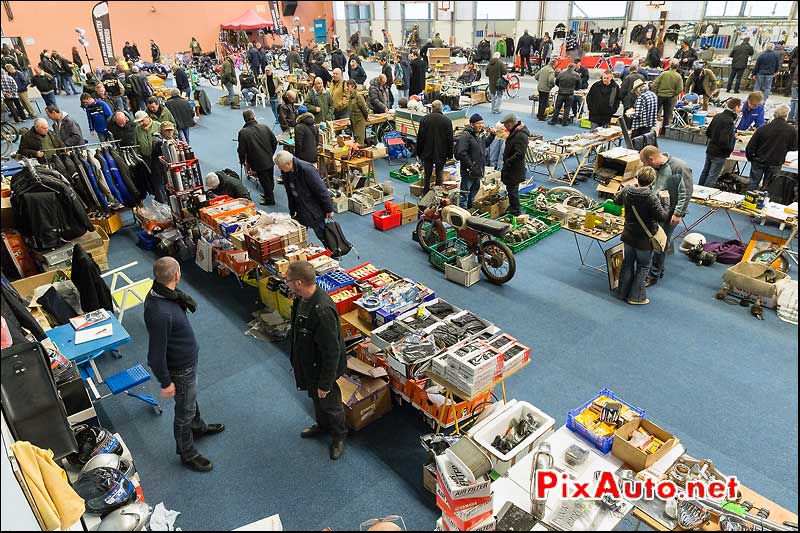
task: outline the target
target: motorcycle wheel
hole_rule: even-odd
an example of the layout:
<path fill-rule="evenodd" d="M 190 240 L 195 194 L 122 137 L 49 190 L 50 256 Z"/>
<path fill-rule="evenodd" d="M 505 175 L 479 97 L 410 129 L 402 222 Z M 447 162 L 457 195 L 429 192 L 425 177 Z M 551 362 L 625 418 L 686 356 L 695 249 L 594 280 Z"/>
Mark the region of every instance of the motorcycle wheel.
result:
<path fill-rule="evenodd" d="M 420 219 L 416 227 L 416 234 L 419 245 L 425 253 L 429 253 L 431 246 L 439 242 L 438 236 L 434 226 L 430 221 L 424 219 Z"/>
<path fill-rule="evenodd" d="M 483 273 L 490 282 L 497 285 L 503 284 L 509 281 L 514 277 L 516 269 L 516 262 L 512 251 L 506 244 L 492 239 L 480 242 L 480 255 L 481 269 Z"/>
<path fill-rule="evenodd" d="M 211 73 L 207 74 L 206 76 L 212 86 L 218 86 L 222 83 L 218 74 L 214 72 Z"/>
<path fill-rule="evenodd" d="M 751 262 L 756 262 L 771 265 L 777 260 L 780 259 L 778 270 L 784 273 L 788 273 L 791 265 L 783 253 L 779 255 L 778 250 L 772 249 L 767 249 L 755 253 L 750 259 Z"/>

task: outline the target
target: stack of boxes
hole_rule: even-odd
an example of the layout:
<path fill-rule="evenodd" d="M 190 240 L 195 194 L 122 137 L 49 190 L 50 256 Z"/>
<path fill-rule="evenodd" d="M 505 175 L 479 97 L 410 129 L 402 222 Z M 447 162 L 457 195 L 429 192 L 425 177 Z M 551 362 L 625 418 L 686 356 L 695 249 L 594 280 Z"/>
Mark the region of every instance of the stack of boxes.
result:
<path fill-rule="evenodd" d="M 447 531 L 495 531 L 495 520 L 493 516 L 493 502 L 491 488 L 491 481 L 486 475 L 472 481 L 454 464 L 450 461 L 446 455 L 438 455 L 436 459 L 436 473 L 437 477 L 436 492 L 436 500 L 437 506 L 442 512 L 442 517 L 437 523 L 437 529 Z"/>
<path fill-rule="evenodd" d="M 502 376 L 504 364 L 504 354 L 478 339 L 460 343 L 447 351 L 448 357 L 445 378 L 454 385 L 462 392 L 473 395 L 491 385 Z"/>

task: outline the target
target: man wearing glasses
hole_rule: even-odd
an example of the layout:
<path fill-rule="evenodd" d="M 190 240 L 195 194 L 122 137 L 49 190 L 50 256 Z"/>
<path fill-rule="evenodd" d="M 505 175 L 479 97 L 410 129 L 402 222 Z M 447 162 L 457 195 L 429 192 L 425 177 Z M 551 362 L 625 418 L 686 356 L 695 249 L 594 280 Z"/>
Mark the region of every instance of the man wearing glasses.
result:
<path fill-rule="evenodd" d="M 296 295 L 292 310 L 292 329 L 291 360 L 298 390 L 306 390 L 313 401 L 316 424 L 302 431 L 301 438 L 313 438 L 329 432 L 333 439 L 330 448 L 330 458 L 335 461 L 343 455 L 346 435 L 345 415 L 339 387 L 336 380 L 343 375 L 346 365 L 345 349 L 339 317 L 335 305 L 329 295 L 317 286 L 315 269 L 306 261 L 292 262 L 288 267 L 285 280 L 292 293 Z"/>

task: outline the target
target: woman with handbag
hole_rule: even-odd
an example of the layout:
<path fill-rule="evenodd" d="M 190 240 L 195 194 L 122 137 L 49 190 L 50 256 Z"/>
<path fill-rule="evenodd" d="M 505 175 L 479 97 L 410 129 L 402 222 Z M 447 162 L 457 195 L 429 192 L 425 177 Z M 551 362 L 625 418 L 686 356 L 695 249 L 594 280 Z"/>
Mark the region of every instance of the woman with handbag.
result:
<path fill-rule="evenodd" d="M 621 239 L 624 244 L 624 256 L 616 294 L 617 298 L 633 305 L 642 305 L 650 303 L 646 293 L 645 283 L 650 267 L 654 250 L 663 251 L 667 242 L 666 234 L 660 224 L 666 224 L 669 218 L 669 199 L 655 194 L 651 187 L 656 177 L 656 171 L 651 167 L 641 167 L 637 174 L 638 186 L 626 186 L 614 197 L 614 203 L 625 207 L 625 224 Z"/>

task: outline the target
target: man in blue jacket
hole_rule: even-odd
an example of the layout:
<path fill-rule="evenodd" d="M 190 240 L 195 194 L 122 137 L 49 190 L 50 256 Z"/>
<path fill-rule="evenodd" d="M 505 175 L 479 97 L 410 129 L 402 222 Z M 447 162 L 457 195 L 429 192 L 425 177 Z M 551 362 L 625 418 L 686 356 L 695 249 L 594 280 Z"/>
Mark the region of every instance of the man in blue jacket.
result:
<path fill-rule="evenodd" d="M 113 113 L 110 107 L 105 102 L 96 99 L 88 93 L 83 93 L 80 98 L 81 105 L 85 110 L 91 135 L 97 135 L 100 141 L 109 141 L 113 140 L 112 134 L 108 131 L 107 124 L 107 120 L 111 117 Z"/>
<path fill-rule="evenodd" d="M 764 95 L 760 91 L 756 91 L 749 94 L 747 99 L 742 108 L 742 113 L 741 118 L 737 127 L 738 130 L 748 130 L 752 124 L 755 128 L 759 128 L 765 124 L 765 118 Z"/>
<path fill-rule="evenodd" d="M 273 158 L 275 163 L 281 171 L 284 185 L 287 195 L 289 211 L 292 217 L 302 224 L 314 231 L 318 239 L 324 244 L 325 219 L 333 218 L 334 208 L 330 192 L 325 185 L 316 167 L 295 157 L 288 151 L 282 150 L 275 153 Z"/>
<path fill-rule="evenodd" d="M 176 288 L 182 276 L 179 263 L 173 257 L 162 257 L 153 264 L 154 283 L 144 302 L 144 319 L 149 337 L 147 360 L 153 374 L 160 384 L 162 398 L 175 398 L 175 416 L 173 426 L 177 452 L 183 465 L 192 470 L 203 472 L 211 471 L 214 465 L 195 448 L 194 440 L 204 435 L 220 433 L 225 429 L 223 424 L 207 424 L 201 417 L 197 402 L 197 368 L 199 348 L 192 326 L 187 315 L 187 311 L 194 313 L 197 308 L 195 301 L 188 295 Z"/>
<path fill-rule="evenodd" d="M 773 43 L 767 43 L 764 52 L 758 56 L 753 72 L 755 83 L 754 90 L 763 92 L 765 101 L 768 100 L 774 76 L 781 68 L 783 58 L 783 54 L 775 51 Z"/>

